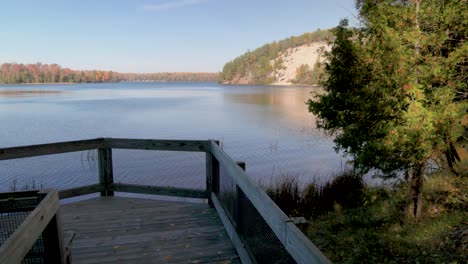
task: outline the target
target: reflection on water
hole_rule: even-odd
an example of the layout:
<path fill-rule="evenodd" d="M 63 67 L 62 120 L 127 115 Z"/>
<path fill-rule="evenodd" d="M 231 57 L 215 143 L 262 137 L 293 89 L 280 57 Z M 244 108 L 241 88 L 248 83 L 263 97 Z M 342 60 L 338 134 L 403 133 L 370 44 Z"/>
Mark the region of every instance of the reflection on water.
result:
<path fill-rule="evenodd" d="M 268 105 L 275 106 L 285 109 L 288 108 L 295 108 L 290 110 L 299 111 L 303 112 L 303 105 L 297 104 L 299 102 L 305 102 L 309 95 L 312 88 L 296 87 L 297 88 L 285 87 L 266 87 L 263 89 L 249 93 L 243 93 L 241 92 L 237 93 L 233 91 L 232 92 L 224 93 L 224 98 L 229 101 L 250 104 Z"/>
<path fill-rule="evenodd" d="M 23 97 L 38 96 L 57 95 L 58 95 L 64 92 L 63 91 L 55 90 L 0 90 L 0 97 Z"/>
<path fill-rule="evenodd" d="M 315 124 L 316 119 L 315 116 L 310 114 L 307 110 L 306 102 L 311 96 L 311 90 L 321 90 L 321 88 L 297 87 L 264 87 L 260 91 L 252 93 L 224 93 L 224 98 L 227 103 L 237 103 L 259 105 L 263 105 L 275 111 L 270 112 L 275 115 L 270 118 L 276 119 L 280 116 L 277 115 L 283 116 L 293 123 L 298 126 L 303 125 L 307 123 L 311 123 Z"/>
<path fill-rule="evenodd" d="M 343 163 L 341 157 L 334 152 L 332 139 L 315 128 L 315 117 L 309 113 L 305 104 L 314 88 L 261 86 L 226 86 L 213 83 L 119 83 L 111 84 L 50 85 L 28 86 L 0 86 L 1 91 L 52 91 L 58 91 L 59 96 L 5 97 L 0 102 L 0 147 L 24 145 L 102 137 L 173 139 L 217 139 L 222 141 L 224 149 L 236 160 L 246 161 L 248 175 L 259 181 L 268 182 L 281 175 L 297 176 L 301 182 L 321 174 L 326 179 L 332 172 L 340 169 Z M 114 163 L 116 175 L 119 181 L 169 186 L 204 188 L 204 156 L 179 153 L 136 151 L 116 151 Z M 30 186 L 33 182 L 44 187 L 62 188 L 97 182 L 96 170 L 87 165 L 95 153 L 69 155 L 5 161 L 0 161 L 0 191 L 8 189 L 14 181 L 15 186 Z"/>

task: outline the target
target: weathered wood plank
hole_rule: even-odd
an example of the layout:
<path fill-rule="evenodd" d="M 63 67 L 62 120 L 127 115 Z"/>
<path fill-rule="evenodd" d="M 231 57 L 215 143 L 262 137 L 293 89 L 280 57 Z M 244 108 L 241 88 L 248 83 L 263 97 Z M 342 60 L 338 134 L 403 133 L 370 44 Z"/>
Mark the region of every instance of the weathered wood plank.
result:
<path fill-rule="evenodd" d="M 167 263 L 240 263 L 239 258 L 215 210 L 211 208 L 206 204 L 195 204 L 143 199 L 139 198 L 107 197 L 99 197 L 88 200 L 62 205 L 61 213 L 65 230 L 74 231 L 76 235 L 72 245 L 73 263 Z"/>
<path fill-rule="evenodd" d="M 24 146 L 7 148 L 0 148 L 0 160 L 12 159 L 29 157 L 45 155 L 56 154 L 70 152 L 82 151 L 95 149 L 104 147 L 104 138 L 98 138 L 96 139 L 84 140 L 55 143 L 35 145 Z"/>
<path fill-rule="evenodd" d="M 113 172 L 112 153 L 112 149 L 108 148 L 100 148 L 102 149 L 98 149 L 98 156 L 99 178 L 99 182 L 101 186 L 101 196 L 114 196 L 114 191 L 110 190 L 110 186 L 113 182 Z"/>
<path fill-rule="evenodd" d="M 3 200 L 17 198 L 22 198 L 33 197 L 37 198 L 37 196 L 38 190 L 34 190 L 32 191 L 26 191 L 14 192 L 10 192 L 0 193 L 0 200 Z"/>
<path fill-rule="evenodd" d="M 299 263 L 330 263 L 328 259 L 314 246 L 302 232 L 295 232 L 292 228 L 288 228 L 288 225 L 291 221 L 257 184 L 249 178 L 247 174 L 233 161 L 231 157 L 224 152 L 217 144 L 211 141 L 211 152 L 223 167 L 228 174 L 233 178 L 235 182 L 254 206 L 269 226 L 294 259 Z M 311 243 L 303 243 L 308 240 Z M 292 248 L 298 248 L 295 250 Z"/>
<path fill-rule="evenodd" d="M 39 236 L 55 215 L 59 209 L 58 194 L 57 192 L 51 190 L 40 203 L 27 217 L 17 229 L 0 248 L 0 263 L 5 264 L 21 263 L 22 260 L 31 248 Z"/>
<path fill-rule="evenodd" d="M 242 262 L 243 263 L 247 264 L 251 264 L 253 262 L 252 261 L 248 253 L 245 248 L 244 244 L 240 238 L 231 222 L 225 212 L 221 204 L 214 193 L 211 194 L 211 199 L 213 203 L 214 208 L 216 209 L 221 220 L 240 258 Z"/>
<path fill-rule="evenodd" d="M 208 194 L 214 193 L 218 193 L 219 189 L 219 177 L 220 173 L 219 168 L 220 170 L 218 161 L 214 158 L 210 150 L 209 152 L 206 152 L 206 190 Z M 213 206 L 211 199 L 211 195 L 208 195 L 208 205 Z M 219 145 L 219 141 L 212 141 L 216 143 L 215 144 Z"/>
<path fill-rule="evenodd" d="M 172 196 L 180 197 L 197 198 L 205 199 L 208 198 L 207 192 L 203 190 L 190 189 L 182 188 L 168 187 L 150 186 L 130 184 L 115 183 L 110 185 L 110 189 L 114 191 L 121 192 L 125 192 L 145 194 Z"/>
<path fill-rule="evenodd" d="M 212 187 L 213 169 L 212 162 L 214 158 L 212 154 L 209 151 L 208 153 L 207 151 L 205 160 L 206 168 L 206 192 L 209 194 L 212 192 Z M 211 196 L 209 195 L 208 200 L 208 204 L 211 206 L 213 206 L 211 199 Z"/>
<path fill-rule="evenodd" d="M 205 243 L 204 245 L 198 244 L 194 247 L 184 247 L 189 245 L 182 241 L 178 244 L 163 245 L 162 247 L 157 246 L 157 251 L 152 251 L 147 242 L 139 242 L 123 244 L 116 249 L 111 246 L 104 246 L 94 247 L 94 251 L 73 248 L 75 255 L 86 256 L 86 264 L 108 262 L 112 261 L 119 262 L 123 261 L 137 263 L 145 259 L 152 260 L 148 263 L 223 263 L 238 263 L 238 257 L 234 249 L 227 247 L 221 247 L 214 243 Z M 218 254 L 219 250 L 222 253 Z M 229 261 L 234 260 L 233 262 Z"/>
<path fill-rule="evenodd" d="M 142 139 L 133 139 L 111 138 L 107 138 L 105 139 L 110 148 L 123 149 L 132 149 L 149 150 L 172 151 L 204 152 L 210 151 L 210 141 L 194 140 L 164 140 Z"/>
<path fill-rule="evenodd" d="M 55 154 L 105 148 L 134 149 L 148 150 L 185 151 L 208 152 L 210 149 L 210 141 L 194 140 L 165 140 L 143 139 L 130 139 L 108 138 L 98 138 L 94 139 L 73 141 L 25 146 L 6 148 L 0 148 L 0 160 L 12 159 L 45 155 Z"/>
<path fill-rule="evenodd" d="M 198 225 L 197 219 L 193 220 L 182 225 L 176 224 L 172 226 L 168 223 L 152 225 L 145 228 L 129 229 L 125 226 L 113 228 L 108 228 L 103 221 L 98 221 L 104 223 L 105 229 L 102 228 L 96 232 L 80 231 L 90 225 L 81 226 L 78 228 L 74 226 L 71 228 L 77 228 L 80 232 L 80 238 L 87 238 L 84 240 L 78 240 L 74 242 L 74 248 L 93 251 L 96 246 L 107 246 L 119 244 L 129 244 L 139 242 L 145 242 L 160 241 L 159 247 L 170 247 L 184 241 L 196 240 L 202 238 L 211 238 L 206 240 L 197 242 L 198 245 L 202 244 L 206 246 L 212 243 L 219 245 L 227 245 L 232 246 L 227 238 L 223 236 L 219 237 L 216 235 L 224 232 L 223 226 L 217 221 L 203 222 L 204 226 Z"/>
<path fill-rule="evenodd" d="M 0 213 L 7 213 L 18 212 L 31 211 L 38 205 L 39 201 L 39 200 L 36 193 L 36 197 L 32 197 L 14 198 L 0 200 Z"/>
<path fill-rule="evenodd" d="M 68 189 L 59 191 L 59 198 L 62 199 L 85 195 L 102 191 L 101 185 L 99 184 L 92 184 L 94 185 L 89 185 L 81 187 L 73 188 Z"/>
<path fill-rule="evenodd" d="M 78 203 L 72 203 L 66 206 L 77 207 L 77 210 L 85 206 L 92 205 L 87 210 L 100 210 L 105 207 L 106 211 L 117 210 L 123 211 L 128 210 L 136 210 L 148 208 L 148 211 L 155 210 L 159 210 L 164 212 L 168 208 L 165 208 L 165 203 L 154 203 L 152 199 L 120 199 L 125 197 L 114 197 L 119 199 L 115 199 L 108 198 L 104 204 L 101 200 L 95 199 L 88 199 L 81 201 Z M 185 211 L 192 208 L 192 203 L 177 203 L 177 209 Z M 112 209 L 107 207 L 112 206 Z"/>

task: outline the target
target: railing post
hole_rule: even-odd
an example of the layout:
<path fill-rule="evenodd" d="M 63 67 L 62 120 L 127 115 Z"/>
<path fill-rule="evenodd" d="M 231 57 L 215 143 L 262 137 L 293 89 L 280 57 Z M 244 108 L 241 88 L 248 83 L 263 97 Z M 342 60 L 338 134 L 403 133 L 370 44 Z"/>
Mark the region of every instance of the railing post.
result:
<path fill-rule="evenodd" d="M 218 160 L 213 155 L 210 150 L 209 152 L 206 152 L 206 189 L 208 193 L 208 205 L 213 206 L 211 199 L 211 194 L 212 192 L 216 194 L 220 193 L 219 192 L 219 173 L 220 169 Z M 219 141 L 214 141 L 218 146 L 219 146 Z"/>
<path fill-rule="evenodd" d="M 60 228 L 59 220 L 59 216 L 57 213 L 51 220 L 47 226 L 42 233 L 44 249 L 44 259 L 45 263 L 64 263 L 62 256 L 62 250 L 63 252 L 62 243 L 62 236 Z"/>
<path fill-rule="evenodd" d="M 44 259 L 45 263 L 65 263 L 63 257 L 63 253 L 62 255 L 63 250 L 62 235 L 60 223 L 59 211 L 52 217 L 52 218 L 49 222 L 46 227 L 42 232 L 43 245 L 44 249 Z M 48 193 L 47 189 L 46 190 L 38 192 L 38 197 L 40 202 Z"/>
<path fill-rule="evenodd" d="M 113 183 L 113 176 L 112 153 L 112 149 L 110 148 L 102 148 L 98 149 L 99 178 L 99 182 L 101 186 L 101 196 L 112 196 L 114 195 L 114 191 L 110 190 L 110 187 Z"/>

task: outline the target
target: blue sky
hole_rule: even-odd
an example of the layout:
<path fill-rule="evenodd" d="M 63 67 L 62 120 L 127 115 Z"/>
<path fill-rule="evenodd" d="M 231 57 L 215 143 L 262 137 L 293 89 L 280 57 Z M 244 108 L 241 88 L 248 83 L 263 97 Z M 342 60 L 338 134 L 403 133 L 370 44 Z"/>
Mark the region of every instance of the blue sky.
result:
<path fill-rule="evenodd" d="M 315 30 L 335 27 L 341 18 L 354 19 L 354 0 L 182 0 L 1 0 L 0 5 L 0 63 L 8 62 L 29 63 L 55 63 L 74 69 L 96 69 L 126 72 L 195 71 L 220 71 L 225 63 L 250 49 L 251 50 L 269 42 Z"/>

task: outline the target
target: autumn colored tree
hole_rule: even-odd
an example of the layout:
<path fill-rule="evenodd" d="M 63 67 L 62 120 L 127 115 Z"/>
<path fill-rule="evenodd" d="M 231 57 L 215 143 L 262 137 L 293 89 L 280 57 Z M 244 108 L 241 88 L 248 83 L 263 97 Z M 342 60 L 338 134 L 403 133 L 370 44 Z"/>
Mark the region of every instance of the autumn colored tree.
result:
<path fill-rule="evenodd" d="M 466 128 L 460 123 L 467 110 L 467 62 L 468 46 L 466 42 L 468 26 L 467 0 L 359 0 L 357 6 L 362 24 L 361 28 L 350 28 L 345 20 L 333 31 L 336 37 L 326 65 L 327 80 L 323 84 L 327 93 L 308 101 L 310 111 L 319 117 L 317 126 L 335 135 L 336 148 L 351 156 L 354 167 L 363 174 L 376 169 L 382 177 L 400 177 L 407 175 L 410 188 L 407 204 L 407 216 L 419 218 L 422 214 L 422 193 L 424 173 L 433 160 L 441 161 L 445 156 L 447 166 L 454 172 L 453 162 L 459 158 L 454 145 Z"/>
<path fill-rule="evenodd" d="M 0 66 L 0 83 L 12 84 L 23 83 L 49 83 L 68 82 L 77 83 L 100 82 L 136 81 L 216 81 L 218 77 L 218 73 L 190 72 L 162 73 L 151 73 L 147 74 L 129 73 L 118 73 L 110 71 L 100 71 L 96 70 L 84 71 L 75 71 L 68 68 L 63 68 L 57 64 L 45 64 L 39 63 L 26 65 L 14 63 L 5 63 Z"/>

